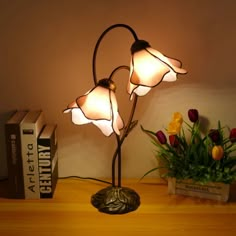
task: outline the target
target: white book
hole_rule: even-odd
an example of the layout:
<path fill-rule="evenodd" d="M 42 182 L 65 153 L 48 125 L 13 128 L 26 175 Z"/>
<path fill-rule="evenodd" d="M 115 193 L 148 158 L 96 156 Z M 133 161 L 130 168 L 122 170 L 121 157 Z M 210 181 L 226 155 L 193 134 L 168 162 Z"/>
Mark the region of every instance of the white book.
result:
<path fill-rule="evenodd" d="M 38 160 L 37 139 L 42 129 L 45 124 L 43 112 L 38 110 L 33 111 L 29 111 L 25 117 L 21 125 L 21 141 L 22 159 L 24 182 L 25 199 L 40 199 L 39 184 Z"/>

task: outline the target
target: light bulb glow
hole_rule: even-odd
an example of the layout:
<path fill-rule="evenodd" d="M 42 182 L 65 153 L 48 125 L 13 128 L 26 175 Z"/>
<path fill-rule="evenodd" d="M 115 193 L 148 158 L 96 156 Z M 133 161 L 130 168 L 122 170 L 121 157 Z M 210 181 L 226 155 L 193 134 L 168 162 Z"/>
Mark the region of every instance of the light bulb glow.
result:
<path fill-rule="evenodd" d="M 105 88 L 101 86 L 96 86 L 84 95 L 77 98 L 75 102 L 70 103 L 67 108 L 64 112 L 66 113 L 71 112 L 72 114 L 72 123 L 79 125 L 85 124 L 92 123 L 100 129 L 105 136 L 110 136 L 114 132 L 120 136 L 120 131 L 124 126 L 123 121 L 118 112 L 118 106 L 115 94 L 111 89 Z"/>
<path fill-rule="evenodd" d="M 183 74 L 187 73 L 185 69 L 181 68 L 181 62 L 177 60 L 172 58 L 168 58 L 158 51 L 151 48 L 150 46 L 146 48 L 138 51 L 133 54 L 131 59 L 130 68 L 130 76 L 128 85 L 127 90 L 130 95 L 130 99 L 132 99 L 134 93 L 139 96 L 143 96 L 147 94 L 151 89 L 156 86 L 163 81 L 173 82 L 177 80 L 177 74 Z"/>

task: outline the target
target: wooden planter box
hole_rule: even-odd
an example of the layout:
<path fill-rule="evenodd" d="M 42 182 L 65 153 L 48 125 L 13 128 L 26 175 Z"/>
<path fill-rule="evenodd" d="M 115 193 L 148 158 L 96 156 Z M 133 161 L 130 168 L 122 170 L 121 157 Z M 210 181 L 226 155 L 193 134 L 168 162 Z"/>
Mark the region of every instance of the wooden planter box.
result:
<path fill-rule="evenodd" d="M 219 200 L 217 201 L 227 202 L 229 198 L 230 186 L 229 184 L 219 183 L 213 183 L 202 184 L 195 182 L 191 180 L 176 180 L 175 178 L 172 178 L 168 179 L 168 193 L 171 194 L 183 195 L 202 198 L 206 199 Z"/>

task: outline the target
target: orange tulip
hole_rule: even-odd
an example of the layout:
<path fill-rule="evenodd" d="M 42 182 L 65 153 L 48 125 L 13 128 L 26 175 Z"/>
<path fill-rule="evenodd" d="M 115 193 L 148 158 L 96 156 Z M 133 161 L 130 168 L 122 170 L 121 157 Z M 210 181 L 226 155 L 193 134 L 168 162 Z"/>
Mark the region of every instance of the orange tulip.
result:
<path fill-rule="evenodd" d="M 215 160 L 220 160 L 222 159 L 224 155 L 224 151 L 222 146 L 218 145 L 217 145 L 213 147 L 212 150 L 212 158 Z"/>

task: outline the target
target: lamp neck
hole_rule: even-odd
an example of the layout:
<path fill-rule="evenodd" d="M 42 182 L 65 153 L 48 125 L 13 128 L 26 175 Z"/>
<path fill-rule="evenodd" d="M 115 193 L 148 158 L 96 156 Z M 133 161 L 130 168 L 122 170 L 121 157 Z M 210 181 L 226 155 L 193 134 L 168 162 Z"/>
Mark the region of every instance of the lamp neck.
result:
<path fill-rule="evenodd" d="M 132 55 L 136 52 L 140 51 L 146 48 L 151 47 L 149 43 L 147 41 L 143 40 L 136 40 L 131 47 L 131 53 Z"/>
<path fill-rule="evenodd" d="M 114 92 L 115 92 L 116 88 L 116 86 L 114 82 L 109 78 L 110 79 L 102 79 L 98 81 L 97 85 L 111 90 Z"/>

